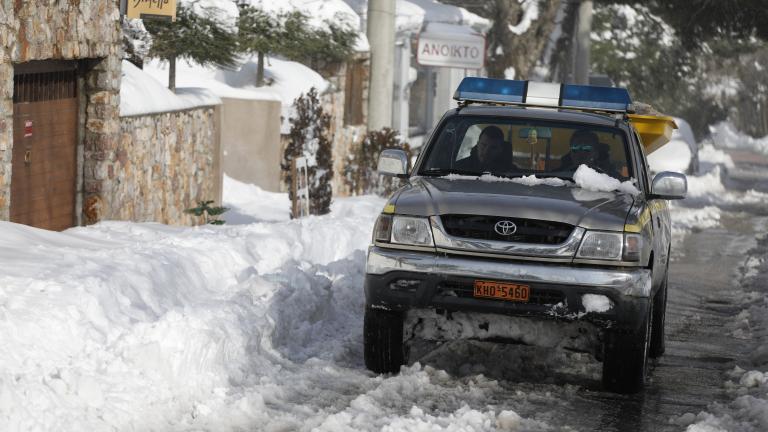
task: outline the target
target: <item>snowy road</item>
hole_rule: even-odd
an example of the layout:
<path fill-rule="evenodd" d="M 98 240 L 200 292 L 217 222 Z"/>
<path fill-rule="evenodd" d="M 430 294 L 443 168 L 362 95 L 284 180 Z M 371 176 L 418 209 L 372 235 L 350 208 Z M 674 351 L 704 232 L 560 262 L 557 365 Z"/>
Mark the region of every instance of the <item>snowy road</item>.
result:
<path fill-rule="evenodd" d="M 768 431 L 768 373 L 768 350 L 767 241 L 757 242 L 768 226 L 768 194 L 725 191 L 715 170 L 691 181 L 691 199 L 673 209 L 677 238 L 671 270 L 667 354 L 655 365 L 647 391 L 635 396 L 617 396 L 600 390 L 600 364 L 586 354 L 475 342 L 457 342 L 432 350 L 423 349 L 413 364 L 394 376 L 375 376 L 362 365 L 362 336 L 364 251 L 383 199 L 366 197 L 338 200 L 331 215 L 288 221 L 286 195 L 265 193 L 229 180 L 224 185 L 241 200 L 231 200 L 230 224 L 222 227 L 177 228 L 154 224 L 106 223 L 56 234 L 9 223 L 0 223 L 0 379 L 0 430 L 7 431 L 134 431 L 241 430 L 270 431 L 684 431 Z"/>

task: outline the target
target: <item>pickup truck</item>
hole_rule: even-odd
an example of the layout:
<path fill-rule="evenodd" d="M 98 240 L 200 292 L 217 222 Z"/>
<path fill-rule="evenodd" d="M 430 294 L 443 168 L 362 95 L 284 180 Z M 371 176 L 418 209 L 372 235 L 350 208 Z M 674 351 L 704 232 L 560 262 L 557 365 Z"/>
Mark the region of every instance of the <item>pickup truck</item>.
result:
<path fill-rule="evenodd" d="M 635 114 L 629 94 L 625 89 L 480 78 L 464 78 L 454 97 L 460 104 L 441 118 L 412 168 L 404 152 L 392 148 L 381 152 L 378 173 L 402 178 L 405 184 L 391 196 L 377 221 L 367 256 L 365 283 L 364 354 L 366 367 L 377 373 L 396 373 L 408 360 L 409 345 L 416 338 L 438 341 L 468 339 L 530 344 L 589 352 L 602 363 L 602 383 L 609 392 L 633 393 L 641 390 L 647 381 L 649 360 L 665 353 L 664 333 L 671 232 L 667 200 L 684 198 L 688 187 L 685 175 L 664 171 L 650 179 L 646 153 L 662 146 L 676 126 L 670 117 Z"/>

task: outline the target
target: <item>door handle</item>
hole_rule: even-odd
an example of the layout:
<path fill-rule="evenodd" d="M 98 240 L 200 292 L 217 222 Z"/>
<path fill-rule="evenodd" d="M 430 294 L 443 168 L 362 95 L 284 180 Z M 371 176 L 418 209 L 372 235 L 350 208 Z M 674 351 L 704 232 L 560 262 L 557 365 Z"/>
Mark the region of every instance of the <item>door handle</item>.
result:
<path fill-rule="evenodd" d="M 31 164 L 31 151 L 29 150 L 25 152 L 24 157 L 24 161 L 27 165 Z"/>

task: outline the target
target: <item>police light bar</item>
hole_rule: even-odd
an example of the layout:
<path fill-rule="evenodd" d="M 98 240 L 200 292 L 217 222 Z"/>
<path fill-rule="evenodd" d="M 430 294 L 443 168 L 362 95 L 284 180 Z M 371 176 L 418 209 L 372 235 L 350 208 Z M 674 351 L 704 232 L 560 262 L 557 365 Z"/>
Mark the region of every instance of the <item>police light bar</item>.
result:
<path fill-rule="evenodd" d="M 461 82 L 454 95 L 454 99 L 465 102 L 482 102 L 543 107 L 567 108 L 596 111 L 627 112 L 632 101 L 628 91 L 624 88 L 535 82 L 529 81 L 493 79 L 476 77 L 466 77 Z"/>

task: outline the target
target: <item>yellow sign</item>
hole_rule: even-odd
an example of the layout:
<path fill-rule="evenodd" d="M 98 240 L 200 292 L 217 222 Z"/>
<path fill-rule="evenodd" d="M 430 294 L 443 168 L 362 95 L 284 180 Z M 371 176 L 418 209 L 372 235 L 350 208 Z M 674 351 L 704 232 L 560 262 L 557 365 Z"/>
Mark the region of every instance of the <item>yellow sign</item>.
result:
<path fill-rule="evenodd" d="M 175 21 L 176 17 L 176 0 L 127 0 L 127 17 L 133 19 L 137 18 L 148 19 L 157 18 Z"/>

